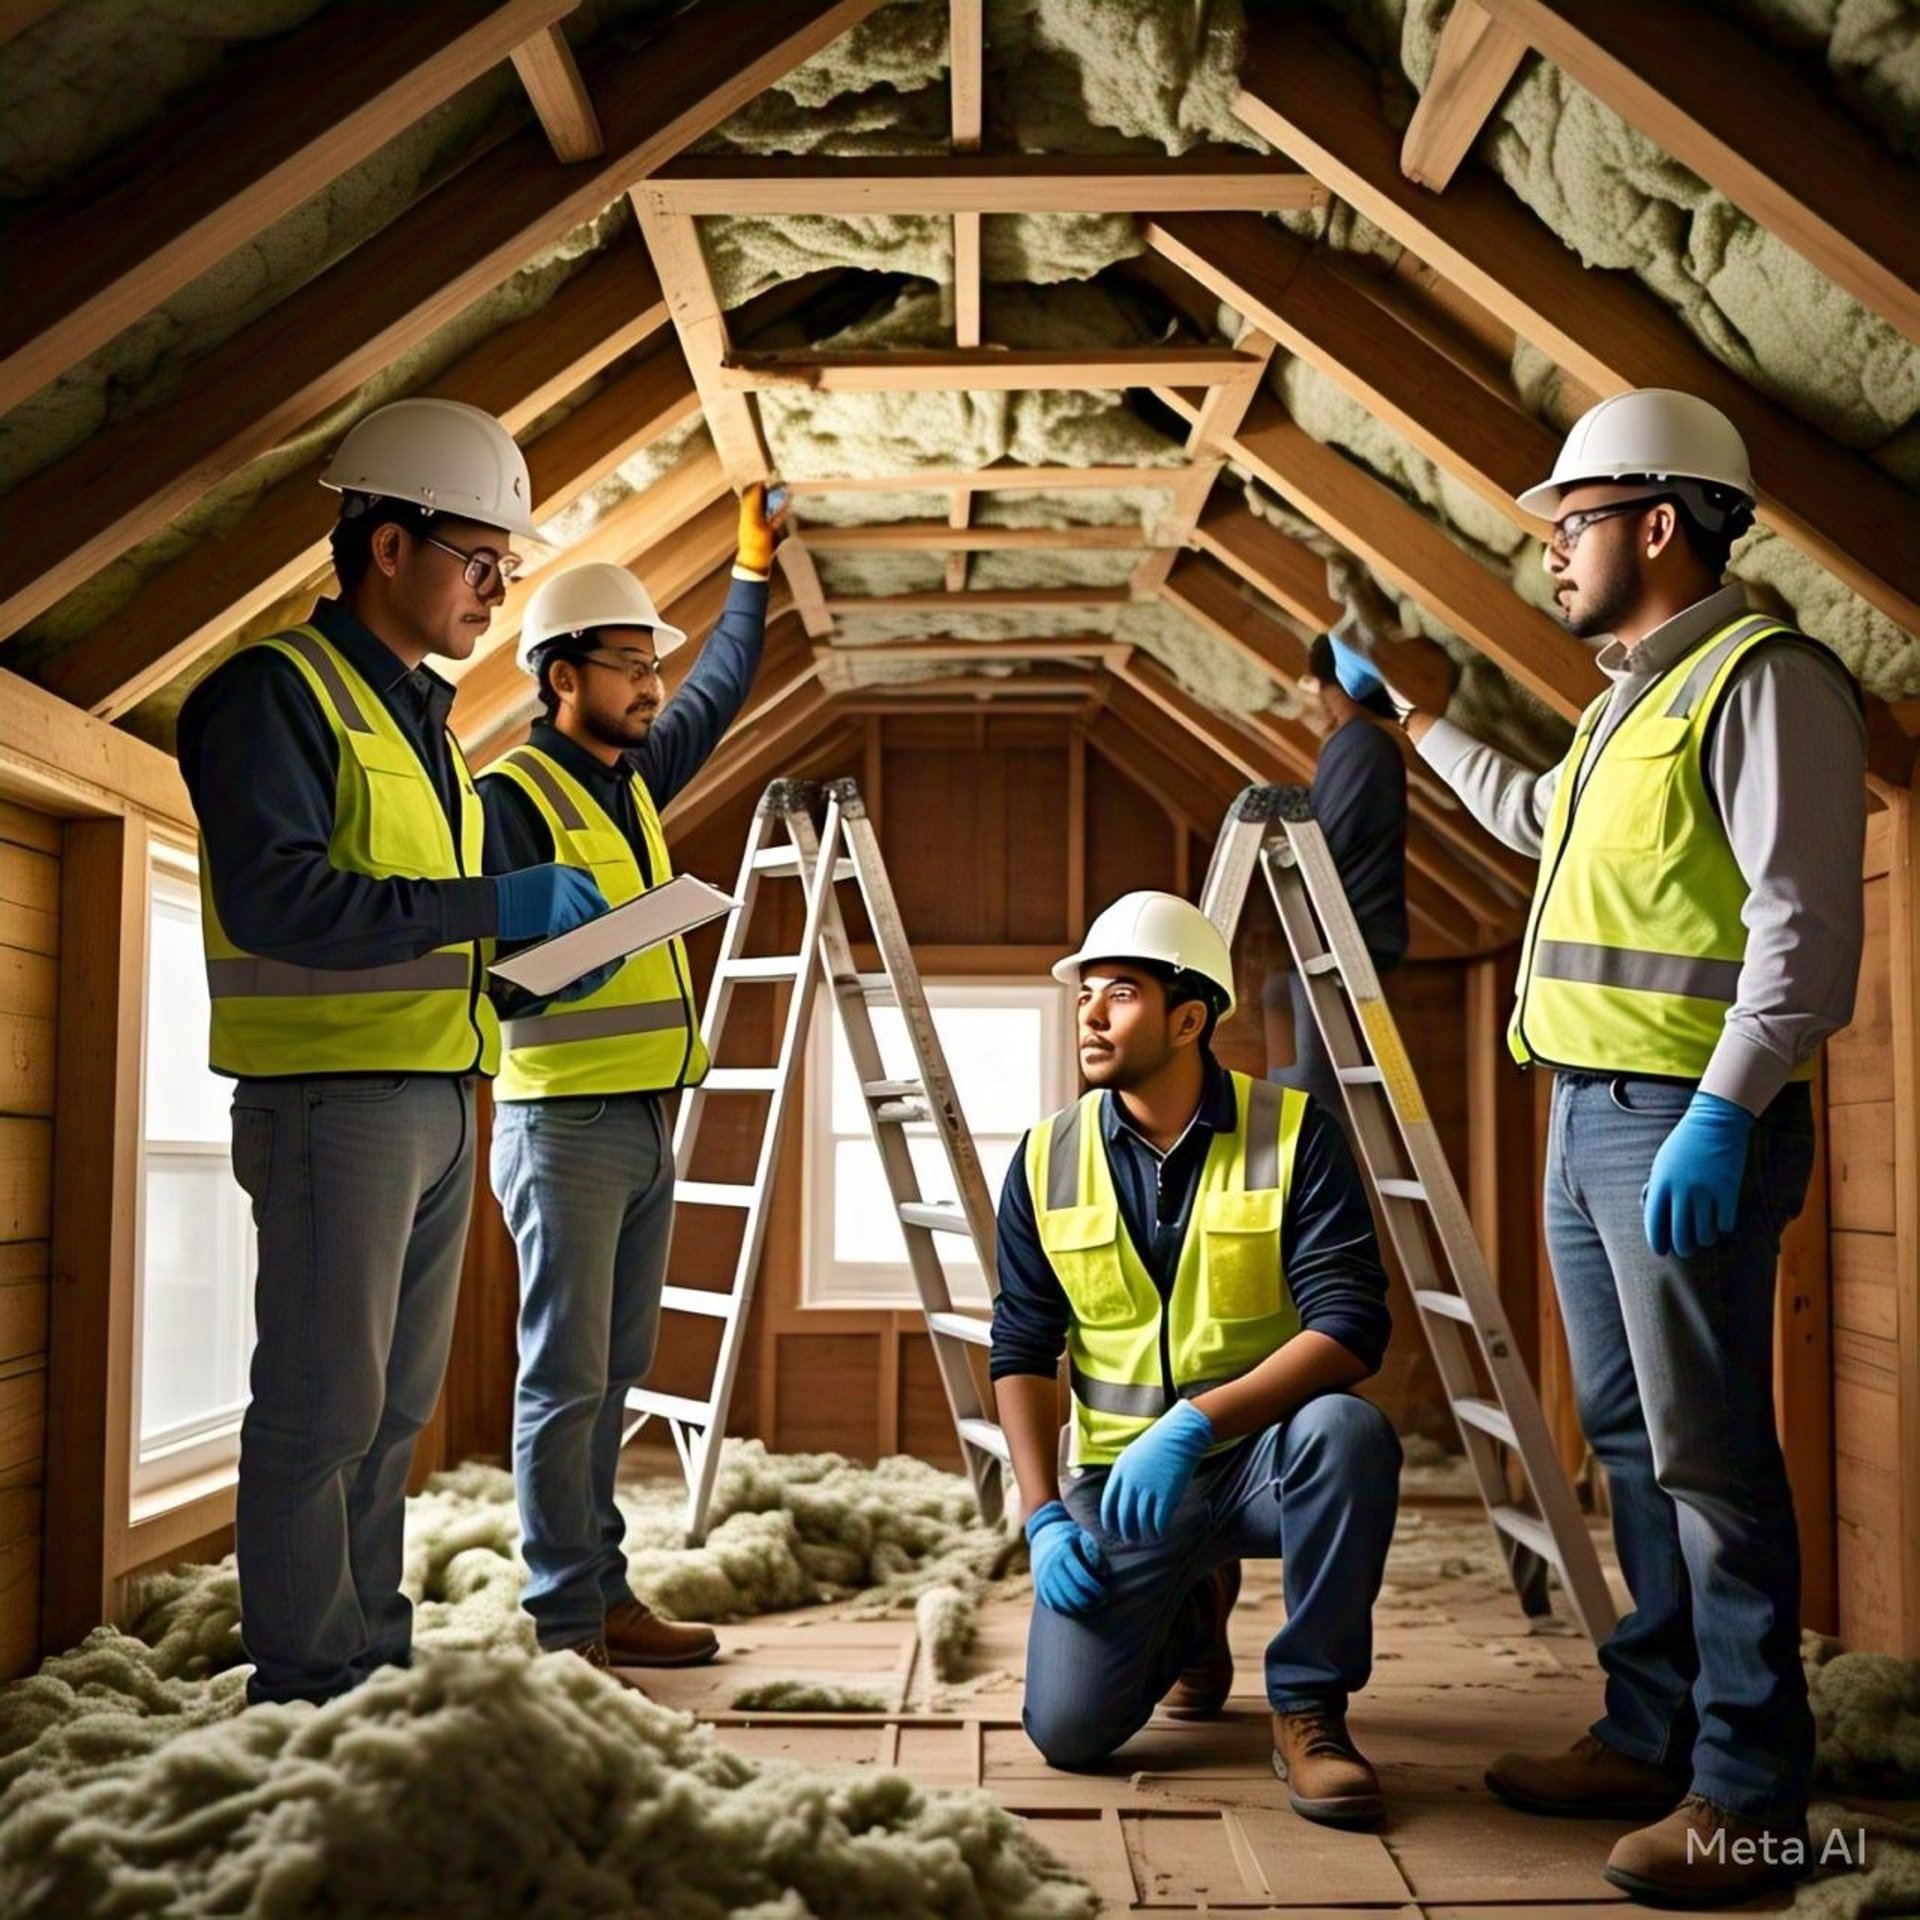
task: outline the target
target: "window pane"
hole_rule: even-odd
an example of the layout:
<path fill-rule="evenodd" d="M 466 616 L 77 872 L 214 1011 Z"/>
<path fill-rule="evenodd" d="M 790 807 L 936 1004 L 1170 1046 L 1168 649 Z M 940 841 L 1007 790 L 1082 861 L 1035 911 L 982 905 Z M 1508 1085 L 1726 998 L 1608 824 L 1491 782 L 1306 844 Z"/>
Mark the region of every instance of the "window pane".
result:
<path fill-rule="evenodd" d="M 145 1245 L 140 1398 L 142 1447 L 226 1413 L 235 1415 L 244 1403 L 252 1330 L 250 1272 L 254 1255 L 245 1215 L 232 1204 L 240 1197 L 225 1159 L 205 1154 L 150 1154 L 145 1195 Z"/>
<path fill-rule="evenodd" d="M 983 1132 L 1021 1131 L 1046 1109 L 1042 1088 L 1043 1017 L 1038 1006 L 940 1004 L 940 988 L 930 989 L 935 1024 L 962 1109 L 971 1127 Z M 864 1102 L 838 1018 L 823 993 L 814 1014 L 831 1025 L 834 1064 L 831 1127 L 836 1136 L 866 1132 Z M 873 1008 L 873 1024 L 887 1078 L 915 1078 L 916 1071 L 902 1013 L 896 1007 Z"/>
<path fill-rule="evenodd" d="M 162 868 L 155 873 L 150 929 L 148 1001 L 154 1017 L 148 1021 L 146 1055 L 146 1131 L 151 1140 L 228 1142 L 231 1083 L 212 1073 L 207 1064 L 210 1009 L 200 934 L 200 909 L 193 882 Z"/>

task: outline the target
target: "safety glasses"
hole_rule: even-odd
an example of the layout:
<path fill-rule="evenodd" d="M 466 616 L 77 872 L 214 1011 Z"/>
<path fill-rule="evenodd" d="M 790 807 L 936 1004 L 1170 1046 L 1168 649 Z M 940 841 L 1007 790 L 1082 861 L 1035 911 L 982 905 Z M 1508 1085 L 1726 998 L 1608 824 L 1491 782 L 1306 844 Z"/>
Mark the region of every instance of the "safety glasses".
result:
<path fill-rule="evenodd" d="M 661 667 L 658 659 L 626 654 L 593 653 L 582 656 L 582 663 L 599 666 L 623 673 L 631 685 L 638 686 L 650 679 L 657 680 L 661 678 Z"/>
<path fill-rule="evenodd" d="M 1632 500 L 1575 511 L 1554 524 L 1546 543 L 1549 551 L 1562 558 L 1568 557 L 1588 527 L 1606 519 L 1642 511 L 1656 505 L 1673 503 L 1673 495 L 1663 493 Z"/>
<path fill-rule="evenodd" d="M 484 597 L 498 585 L 503 587 L 512 581 L 521 563 L 520 556 L 510 552 L 502 554 L 484 546 L 465 551 L 423 532 L 418 537 L 424 542 L 464 562 L 462 578 L 467 586 Z"/>

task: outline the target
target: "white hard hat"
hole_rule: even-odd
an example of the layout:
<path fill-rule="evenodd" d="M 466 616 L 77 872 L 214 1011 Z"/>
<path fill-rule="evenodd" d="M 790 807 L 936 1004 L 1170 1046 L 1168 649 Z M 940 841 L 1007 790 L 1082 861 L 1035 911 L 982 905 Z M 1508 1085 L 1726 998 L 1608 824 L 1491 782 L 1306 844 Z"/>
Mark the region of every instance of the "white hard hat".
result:
<path fill-rule="evenodd" d="M 531 482 L 525 458 L 511 434 L 491 415 L 465 403 L 428 398 L 398 400 L 369 414 L 350 429 L 321 478 L 321 484 L 335 490 L 387 498 L 531 539 L 539 538 L 532 517 Z"/>
<path fill-rule="evenodd" d="M 1062 984 L 1075 985 L 1084 966 L 1103 960 L 1135 960 L 1199 974 L 1218 988 L 1225 998 L 1223 1015 L 1232 1013 L 1236 1003 L 1231 955 L 1221 933 L 1200 909 L 1176 894 L 1154 891 L 1138 891 L 1121 896 L 1094 919 L 1078 951 L 1053 965 L 1052 974 Z"/>
<path fill-rule="evenodd" d="M 1577 421 L 1565 439 L 1550 477 L 1516 496 L 1522 510 L 1543 519 L 1554 519 L 1565 491 L 1581 483 L 1647 479 L 1691 481 L 1733 492 L 1749 507 L 1755 496 L 1745 443 L 1735 426 L 1719 409 L 1697 396 L 1675 390 L 1655 388 L 1628 391 L 1598 402 Z"/>
<path fill-rule="evenodd" d="M 537 650 L 557 639 L 578 636 L 601 627 L 636 627 L 653 629 L 656 647 L 664 649 L 686 641 L 684 630 L 663 621 L 648 590 L 628 568 L 612 562 L 591 562 L 551 574 L 534 590 L 525 609 L 516 658 L 522 670 L 533 672 Z"/>

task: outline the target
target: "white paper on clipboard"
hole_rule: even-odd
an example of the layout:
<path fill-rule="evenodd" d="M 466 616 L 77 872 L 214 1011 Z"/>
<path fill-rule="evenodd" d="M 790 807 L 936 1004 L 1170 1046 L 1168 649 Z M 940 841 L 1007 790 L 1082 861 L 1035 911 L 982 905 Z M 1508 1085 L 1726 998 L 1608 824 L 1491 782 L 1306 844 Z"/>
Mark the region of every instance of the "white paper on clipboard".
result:
<path fill-rule="evenodd" d="M 690 875 L 681 875 L 578 927 L 519 952 L 493 966 L 494 975 L 537 996 L 547 997 L 594 969 L 659 944 L 728 912 L 737 903 L 730 895 Z"/>

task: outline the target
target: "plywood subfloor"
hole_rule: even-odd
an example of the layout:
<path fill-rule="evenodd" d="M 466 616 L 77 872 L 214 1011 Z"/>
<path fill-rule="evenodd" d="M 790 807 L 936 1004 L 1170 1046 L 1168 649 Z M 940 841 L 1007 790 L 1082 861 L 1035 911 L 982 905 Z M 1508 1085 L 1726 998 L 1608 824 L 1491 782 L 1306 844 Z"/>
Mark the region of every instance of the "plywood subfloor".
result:
<path fill-rule="evenodd" d="M 1538 1821 L 1500 1806 L 1480 1785 L 1486 1760 L 1509 1746 L 1565 1747 L 1596 1715 L 1600 1683 L 1587 1644 L 1562 1621 L 1527 1622 L 1507 1586 L 1487 1524 L 1471 1506 L 1423 1505 L 1407 1509 L 1379 1611 L 1375 1681 L 1350 1715 L 1355 1735 L 1380 1768 L 1391 1811 L 1380 1834 L 1341 1834 L 1294 1816 L 1272 1771 L 1261 1654 L 1283 1614 L 1277 1564 L 1250 1565 L 1232 1628 L 1239 1683 L 1224 1717 L 1200 1727 L 1154 1720 L 1099 1774 L 1053 1772 L 1024 1737 L 1019 1720 L 1028 1598 L 1024 1590 L 990 1602 L 964 1680 L 944 1687 L 929 1674 L 910 1618 L 861 1618 L 855 1605 L 770 1616 L 722 1630 L 723 1660 L 710 1668 L 646 1675 L 651 1697 L 696 1712 L 742 1752 L 824 1766 L 897 1767 L 925 1786 L 980 1786 L 1018 1814 L 1119 1913 L 1277 1912 L 1298 1920 L 1565 1920 L 1624 1903 L 1598 1873 L 1623 1823 Z M 737 1713 L 729 1703 L 744 1688 L 779 1678 L 866 1689 L 886 1704 L 877 1715 Z"/>

